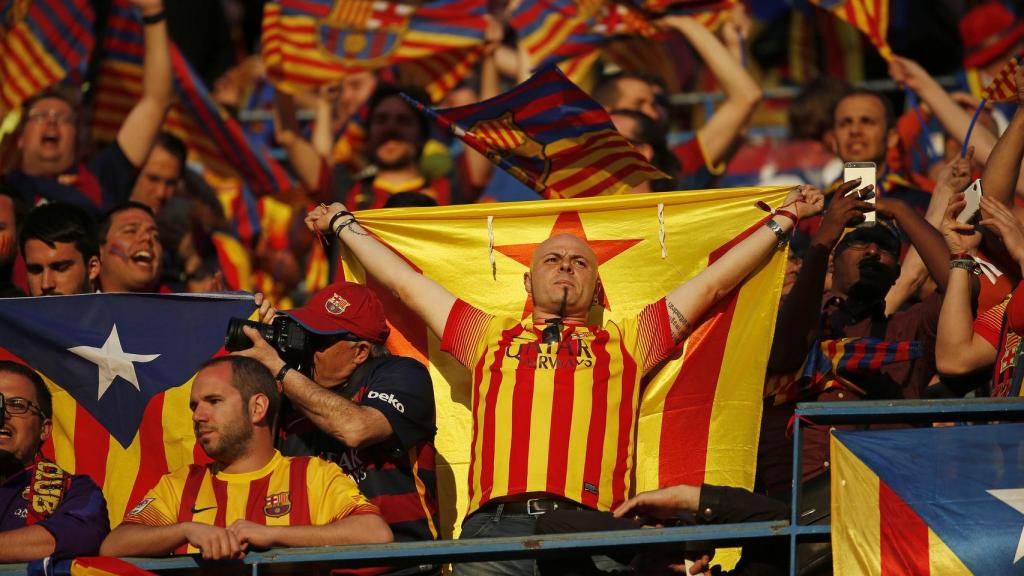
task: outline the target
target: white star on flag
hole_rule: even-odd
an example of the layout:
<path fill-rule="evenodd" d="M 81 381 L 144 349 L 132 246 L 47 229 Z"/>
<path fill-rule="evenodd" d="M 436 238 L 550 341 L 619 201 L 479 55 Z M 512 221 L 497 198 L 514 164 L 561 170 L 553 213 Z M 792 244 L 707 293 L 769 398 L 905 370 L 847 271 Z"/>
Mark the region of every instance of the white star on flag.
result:
<path fill-rule="evenodd" d="M 98 365 L 98 393 L 97 400 L 102 399 L 116 377 L 120 376 L 141 392 L 133 362 L 145 363 L 157 359 L 161 354 L 144 355 L 125 353 L 119 340 L 117 329 L 115 323 L 109 336 L 101 348 L 85 346 L 76 346 L 67 350 Z"/>
<path fill-rule="evenodd" d="M 987 492 L 1007 505 L 1024 514 L 1024 488 L 1010 489 L 988 490 Z M 1022 529 L 1021 537 L 1018 544 L 1014 559 L 1014 563 L 1018 562 L 1021 558 L 1024 558 L 1024 529 Z"/>

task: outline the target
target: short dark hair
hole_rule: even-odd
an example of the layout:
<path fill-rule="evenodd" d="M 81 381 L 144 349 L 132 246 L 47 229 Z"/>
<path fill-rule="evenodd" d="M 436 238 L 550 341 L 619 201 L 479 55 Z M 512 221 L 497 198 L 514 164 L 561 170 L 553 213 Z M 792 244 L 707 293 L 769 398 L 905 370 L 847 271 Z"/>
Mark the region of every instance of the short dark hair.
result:
<path fill-rule="evenodd" d="M 838 108 L 842 101 L 848 98 L 856 96 L 866 96 L 873 97 L 879 100 L 884 109 L 885 120 L 886 124 L 885 127 L 886 131 L 895 128 L 896 124 L 896 119 L 893 106 L 889 99 L 882 93 L 863 87 L 853 87 L 848 90 L 837 99 L 832 109 L 831 119 L 833 127 L 835 123 L 835 115 Z"/>
<path fill-rule="evenodd" d="M 202 363 L 197 370 L 197 373 L 207 368 L 227 363 L 231 365 L 232 374 L 231 384 L 240 394 L 243 404 L 247 406 L 250 399 L 256 394 L 264 394 L 268 399 L 268 406 L 265 421 L 268 427 L 273 428 L 278 413 L 281 405 L 281 396 L 274 377 L 264 365 L 253 359 L 242 356 L 228 355 L 210 359 Z"/>
<path fill-rule="evenodd" d="M 20 233 L 23 227 L 28 211 L 28 205 L 19 190 L 11 184 L 0 178 L 0 196 L 6 196 L 11 199 L 15 218 L 16 232 Z"/>
<path fill-rule="evenodd" d="M 36 397 L 36 403 L 45 418 L 52 419 L 53 410 L 52 405 L 52 396 L 44 381 L 37 372 L 25 365 L 9 360 L 0 360 L 0 373 L 11 373 L 22 377 L 30 381 L 35 389 Z"/>
<path fill-rule="evenodd" d="M 378 85 L 367 101 L 367 133 L 371 129 L 374 111 L 386 98 L 398 97 L 413 113 L 417 120 L 420 135 L 424 144 L 430 137 L 430 127 L 429 122 L 425 114 L 401 97 L 402 93 L 425 105 L 429 105 L 431 101 L 429 96 L 422 88 L 415 86 L 399 86 L 383 83 Z"/>
<path fill-rule="evenodd" d="M 31 239 L 39 240 L 53 249 L 57 242 L 74 244 L 75 248 L 82 256 L 83 262 L 87 262 L 99 253 L 99 242 L 96 223 L 90 214 L 80 207 L 66 203 L 55 202 L 42 205 L 32 210 L 27 216 L 19 238 L 19 246 L 23 255 L 27 241 Z"/>
<path fill-rule="evenodd" d="M 386 208 L 409 207 L 432 207 L 438 205 L 437 201 L 433 198 L 423 193 L 419 192 L 410 191 L 408 192 L 402 192 L 390 195 L 383 207 Z"/>
<path fill-rule="evenodd" d="M 160 132 L 156 138 L 155 145 L 164 149 L 176 159 L 179 161 L 179 170 L 184 173 L 187 157 L 187 148 L 182 140 L 170 133 L 166 132 Z"/>
<path fill-rule="evenodd" d="M 788 124 L 791 138 L 821 140 L 824 136 L 834 125 L 834 111 L 838 102 L 852 89 L 845 80 L 827 76 L 819 76 L 801 87 L 799 93 L 792 99 L 788 112 Z"/>
<path fill-rule="evenodd" d="M 155 219 L 155 214 L 149 206 L 139 202 L 129 201 L 112 208 L 105 213 L 100 220 L 97 235 L 99 245 L 105 245 L 111 225 L 112 219 L 116 214 L 133 209 L 141 210 L 145 212 Z"/>

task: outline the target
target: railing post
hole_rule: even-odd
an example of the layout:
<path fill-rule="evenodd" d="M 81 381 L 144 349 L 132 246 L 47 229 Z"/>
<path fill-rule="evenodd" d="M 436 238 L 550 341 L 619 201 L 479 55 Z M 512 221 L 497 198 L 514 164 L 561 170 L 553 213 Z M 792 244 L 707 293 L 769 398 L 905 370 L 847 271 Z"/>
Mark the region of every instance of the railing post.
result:
<path fill-rule="evenodd" d="M 793 427 L 793 460 L 791 490 L 791 496 L 790 542 L 790 548 L 789 552 L 790 562 L 789 576 L 795 576 L 797 572 L 796 560 L 797 556 L 798 522 L 799 512 L 800 490 L 802 483 L 801 450 L 801 418 L 794 410 Z"/>

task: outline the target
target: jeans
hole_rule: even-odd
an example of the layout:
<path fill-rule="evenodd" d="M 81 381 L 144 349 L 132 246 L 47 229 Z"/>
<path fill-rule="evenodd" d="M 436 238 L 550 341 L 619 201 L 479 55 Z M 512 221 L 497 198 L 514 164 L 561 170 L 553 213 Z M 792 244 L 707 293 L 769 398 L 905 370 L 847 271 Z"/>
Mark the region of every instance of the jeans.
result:
<path fill-rule="evenodd" d="M 460 539 L 531 535 L 535 534 L 536 516 L 525 514 L 503 514 L 503 505 L 499 504 L 493 511 L 477 512 L 468 517 L 463 523 Z M 509 576 L 533 576 L 537 574 L 534 560 L 528 559 L 453 564 L 453 576 L 488 576 L 492 575 Z"/>

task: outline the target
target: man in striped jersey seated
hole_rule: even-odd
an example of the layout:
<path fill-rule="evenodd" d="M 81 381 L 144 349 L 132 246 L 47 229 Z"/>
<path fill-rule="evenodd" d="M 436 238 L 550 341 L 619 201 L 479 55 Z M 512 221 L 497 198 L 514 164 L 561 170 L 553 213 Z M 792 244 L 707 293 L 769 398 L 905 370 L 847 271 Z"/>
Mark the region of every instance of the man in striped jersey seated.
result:
<path fill-rule="evenodd" d="M 103 543 L 100 554 L 116 556 L 160 556 L 175 553 L 201 553 L 204 559 L 239 559 L 251 548 L 310 546 L 390 542 L 393 535 L 376 508 L 358 490 L 357 486 L 332 463 L 309 457 L 284 457 L 274 449 L 272 428 L 282 400 L 272 375 L 257 361 L 235 355 L 213 359 L 201 365 L 192 387 L 190 402 L 197 441 L 214 462 L 208 465 L 189 465 L 162 477 Z"/>
<path fill-rule="evenodd" d="M 792 190 L 783 209 L 699 274 L 645 308 L 635 317 L 593 326 L 586 321 L 599 289 L 598 257 L 585 240 L 569 233 L 553 236 L 537 246 L 523 284 L 534 305 L 531 319 L 496 317 L 461 300 L 435 282 L 418 273 L 365 230 L 340 203 L 314 208 L 305 219 L 311 228 L 337 235 L 370 275 L 392 291 L 441 338 L 441 347 L 470 369 L 472 375 L 471 406 L 473 421 L 469 469 L 469 503 L 461 538 L 533 534 L 538 515 L 558 509 L 593 509 L 609 512 L 628 498 L 641 378 L 676 350 L 715 302 L 735 288 L 785 243 L 797 220 L 819 212 L 824 198 L 811 186 Z M 534 574 L 533 560 L 456 565 L 455 574 Z"/>

